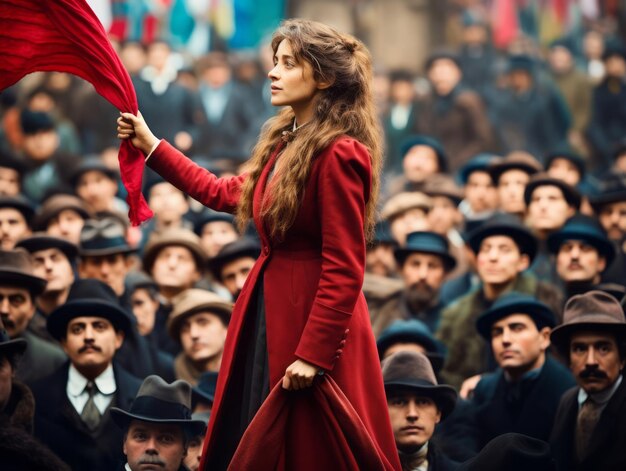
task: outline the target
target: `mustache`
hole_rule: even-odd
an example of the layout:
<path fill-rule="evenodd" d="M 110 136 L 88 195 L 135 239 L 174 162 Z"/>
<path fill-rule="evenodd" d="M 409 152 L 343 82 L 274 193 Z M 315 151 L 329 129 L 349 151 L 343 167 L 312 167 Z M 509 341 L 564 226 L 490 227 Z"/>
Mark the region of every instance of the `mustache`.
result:
<path fill-rule="evenodd" d="M 101 348 L 93 344 L 87 344 L 80 348 L 78 351 L 79 354 L 84 352 L 88 350 L 86 349 L 92 349 L 98 352 L 102 352 Z"/>
<path fill-rule="evenodd" d="M 146 454 L 145 454 L 140 457 L 138 464 L 147 464 L 158 465 L 162 467 L 166 466 L 165 465 L 165 462 L 157 456 L 150 455 Z"/>
<path fill-rule="evenodd" d="M 591 369 L 587 368 L 585 369 L 579 373 L 579 377 L 582 379 L 594 378 L 599 379 L 606 379 L 607 377 L 606 373 L 600 370 L 596 369 Z"/>
<path fill-rule="evenodd" d="M 12 329 L 16 327 L 16 325 L 14 321 L 7 316 L 3 315 L 0 315 L 1 318 L 5 328 L 10 328 Z"/>

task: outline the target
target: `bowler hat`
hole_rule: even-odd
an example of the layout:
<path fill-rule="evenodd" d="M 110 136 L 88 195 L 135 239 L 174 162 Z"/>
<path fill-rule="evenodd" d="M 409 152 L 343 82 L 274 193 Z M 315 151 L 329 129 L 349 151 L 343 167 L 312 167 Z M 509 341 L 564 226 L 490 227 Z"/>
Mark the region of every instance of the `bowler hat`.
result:
<path fill-rule="evenodd" d="M 421 209 L 427 214 L 432 208 L 432 202 L 431 198 L 421 192 L 401 192 L 388 199 L 381 211 L 381 218 L 390 222 L 395 218 L 412 209 Z"/>
<path fill-rule="evenodd" d="M 448 385 L 438 385 L 433 369 L 429 360 L 424 354 L 410 351 L 400 351 L 385 359 L 382 363 L 382 370 L 384 386 L 388 396 L 390 392 L 400 389 L 413 391 L 420 395 L 432 398 L 437 405 L 441 413 L 442 419 L 446 418 L 452 411 L 456 405 L 457 393 L 454 388 Z"/>
<path fill-rule="evenodd" d="M 402 156 L 405 156 L 409 151 L 412 148 L 419 145 L 431 148 L 435 153 L 437 158 L 439 171 L 441 173 L 446 173 L 448 168 L 447 161 L 447 156 L 441 143 L 437 140 L 429 136 L 423 135 L 414 135 L 407 138 L 401 145 L 400 151 Z"/>
<path fill-rule="evenodd" d="M 1 318 L 0 319 L 0 355 L 7 357 L 12 357 L 15 355 L 19 355 L 23 354 L 26 349 L 28 345 L 27 341 L 22 338 L 11 339 L 8 333 L 5 328 Z"/>
<path fill-rule="evenodd" d="M 574 165 L 577 169 L 582 180 L 586 172 L 586 167 L 584 159 L 579 155 L 572 151 L 566 150 L 560 152 L 556 151 L 548 154 L 544 159 L 545 165 L 545 169 L 548 170 L 553 162 L 557 159 L 563 159 L 568 161 Z"/>
<path fill-rule="evenodd" d="M 88 157 L 81 160 L 71 173 L 69 180 L 70 184 L 74 187 L 76 187 L 80 178 L 86 173 L 92 171 L 100 172 L 101 173 L 111 180 L 117 182 L 119 175 L 118 171 L 109 167 L 107 167 L 101 159 L 97 157 Z"/>
<path fill-rule="evenodd" d="M 545 186 L 554 186 L 560 189 L 568 205 L 576 210 L 579 209 L 581 201 L 581 196 L 578 190 L 561 179 L 552 177 L 545 173 L 541 172 L 532 176 L 524 191 L 524 200 L 527 206 L 531 203 L 533 193 L 538 187 Z"/>
<path fill-rule="evenodd" d="M 122 308 L 114 291 L 108 285 L 97 279 L 86 278 L 76 280 L 70 288 L 67 301 L 54 310 L 47 318 L 47 330 L 55 339 L 60 340 L 66 336 L 67 326 L 72 319 L 83 316 L 100 317 L 109 320 L 115 329 L 123 331 L 128 335 L 132 333 L 132 327 L 135 321 L 133 317 Z"/>
<path fill-rule="evenodd" d="M 90 256 L 101 256 L 115 254 L 126 254 L 136 252 L 137 250 L 129 246 L 126 239 L 125 228 L 113 218 L 109 217 L 98 220 L 91 219 L 86 221 L 80 233 L 80 248 L 79 252 L 81 257 Z"/>
<path fill-rule="evenodd" d="M 20 248 L 7 251 L 0 249 L 0 285 L 4 285 L 24 287 L 30 291 L 33 296 L 37 296 L 43 292 L 47 284 L 46 280 L 35 275 L 33 266 L 30 255 L 26 250 Z"/>
<path fill-rule="evenodd" d="M 159 285 L 148 275 L 141 271 L 132 271 L 127 274 L 124 281 L 125 286 L 125 290 L 128 295 L 132 295 L 136 290 L 144 288 L 145 289 L 149 289 L 151 288 L 157 290 Z"/>
<path fill-rule="evenodd" d="M 612 203 L 626 201 L 626 178 L 620 174 L 608 173 L 602 180 L 597 191 L 589 197 L 590 203 L 596 212 L 599 212 L 604 205 Z"/>
<path fill-rule="evenodd" d="M 55 125 L 53 120 L 49 114 L 41 111 L 33 111 L 29 109 L 24 109 L 20 115 L 20 122 L 22 130 L 25 135 L 31 135 L 43 131 L 48 131 L 54 129 Z"/>
<path fill-rule="evenodd" d="M 376 223 L 374 232 L 374 236 L 373 245 L 377 245 L 384 244 L 392 245 L 396 244 L 396 242 L 391 235 L 390 231 L 389 222 L 386 220 L 381 220 Z"/>
<path fill-rule="evenodd" d="M 423 231 L 408 233 L 405 245 L 394 250 L 394 255 L 398 264 L 402 266 L 409 255 L 413 253 L 423 253 L 432 254 L 441 257 L 446 271 L 451 271 L 456 265 L 456 261 L 454 257 L 449 254 L 449 250 L 448 241 L 442 236 L 434 232 Z"/>
<path fill-rule="evenodd" d="M 442 196 L 449 198 L 453 202 L 455 206 L 458 206 L 463 199 L 464 193 L 456 184 L 451 176 L 444 174 L 435 174 L 428 178 L 424 183 L 422 190 L 424 193 L 431 197 Z"/>
<path fill-rule="evenodd" d="M 187 318 L 197 313 L 206 311 L 216 315 L 220 318 L 224 325 L 228 325 L 232 312 L 233 304 L 225 300 L 216 294 L 206 290 L 202 289 L 191 288 L 184 291 L 179 294 L 172 299 L 173 309 L 167 320 L 167 328 L 171 337 L 177 340 L 180 338 L 180 330 L 182 322 Z"/>
<path fill-rule="evenodd" d="M 513 151 L 503 158 L 493 162 L 489 167 L 488 170 L 492 177 L 492 180 L 497 184 L 501 175 L 507 171 L 515 169 L 523 171 L 530 175 L 537 173 L 543 170 L 541 163 L 532 155 L 530 153 L 523 151 Z"/>
<path fill-rule="evenodd" d="M 501 157 L 494 154 L 485 153 L 481 153 L 474 156 L 461 167 L 458 174 L 458 180 L 462 185 L 466 185 L 471 174 L 478 171 L 481 171 L 489 173 L 489 167 L 501 161 Z"/>
<path fill-rule="evenodd" d="M 45 200 L 37 213 L 33 221 L 33 230 L 42 231 L 46 230 L 50 220 L 59 215 L 63 210 L 72 210 L 81 216 L 84 220 L 90 217 L 89 211 L 86 208 L 82 200 L 75 196 L 67 194 L 55 194 Z"/>
<path fill-rule="evenodd" d="M 203 373 L 202 373 L 196 386 L 192 388 L 192 400 L 194 404 L 201 400 L 212 404 L 214 400 L 218 376 L 218 372 L 212 371 L 208 371 Z"/>
<path fill-rule="evenodd" d="M 508 214 L 499 213 L 492 216 L 483 223 L 473 230 L 467 236 L 467 241 L 474 253 L 478 253 L 482 242 L 485 238 L 496 235 L 499 235 L 511 237 L 518 247 L 521 253 L 527 254 L 532 263 L 537 251 L 537 241 L 533 234 L 514 217 Z"/>
<path fill-rule="evenodd" d="M 536 63 L 535 59 L 530 56 L 523 54 L 517 54 L 509 57 L 508 66 L 507 68 L 509 72 L 518 71 L 523 71 L 527 72 L 531 74 L 534 72 Z"/>
<path fill-rule="evenodd" d="M 582 214 L 577 214 L 567 220 L 561 229 L 551 234 L 547 240 L 548 247 L 551 253 L 556 254 L 558 253 L 562 244 L 567 241 L 574 240 L 580 240 L 594 247 L 605 259 L 607 267 L 611 265 L 615 255 L 615 249 L 612 243 L 607 236 L 605 231 L 596 219 Z"/>
<path fill-rule="evenodd" d="M 609 330 L 622 340 L 626 335 L 626 320 L 622 306 L 616 298 L 606 292 L 598 290 L 593 290 L 585 293 L 573 296 L 568 300 L 564 308 L 563 322 L 551 332 L 551 341 L 566 359 L 569 351 L 569 338 L 572 332 L 582 330 Z"/>
<path fill-rule="evenodd" d="M 431 362 L 435 375 L 442 369 L 447 350 L 444 344 L 436 339 L 426 324 L 419 320 L 415 319 L 411 319 L 405 320 L 401 319 L 393 322 L 381 333 L 377 340 L 377 349 L 381 361 L 387 349 L 391 346 L 397 343 L 414 343 L 422 346 L 426 350 L 425 354 Z"/>
<path fill-rule="evenodd" d="M 70 264 L 74 262 L 78 254 L 78 247 L 66 239 L 49 235 L 43 232 L 37 232 L 16 242 L 15 248 L 22 248 L 32 254 L 35 252 L 54 248 L 59 250 L 63 253 L 70 263 Z"/>
<path fill-rule="evenodd" d="M 216 280 L 221 280 L 221 272 L 224 266 L 236 259 L 249 257 L 250 258 L 257 259 L 261 250 L 259 242 L 255 239 L 251 237 L 244 236 L 223 246 L 215 257 L 212 258 L 209 262 L 209 267 Z"/>
<path fill-rule="evenodd" d="M 463 463 L 457 469 L 461 471 L 525 471 L 529 470 L 538 471 L 556 471 L 556 466 L 548 443 L 532 437 L 517 433 L 510 432 L 498 436 L 488 442 L 478 455 Z"/>
<path fill-rule="evenodd" d="M 196 222 L 194 226 L 194 231 L 198 236 L 202 236 L 202 233 L 205 225 L 215 222 L 225 222 L 229 223 L 235 227 L 235 222 L 234 216 L 228 213 L 213 211 L 204 211 L 199 217 Z"/>
<path fill-rule="evenodd" d="M 26 165 L 12 154 L 3 149 L 0 149 L 0 168 L 7 168 L 11 169 L 15 171 L 19 174 L 21 180 L 22 176 L 26 169 Z"/>
<path fill-rule="evenodd" d="M 479 316 L 476 321 L 476 329 L 485 340 L 491 341 L 491 328 L 495 322 L 514 314 L 525 314 L 531 317 L 539 330 L 545 327 L 553 327 L 555 324 L 555 318 L 554 314 L 548 306 L 529 295 L 517 292 L 510 292 L 499 297 L 490 308 Z"/>
<path fill-rule="evenodd" d="M 191 253 L 196 263 L 197 268 L 200 273 L 204 272 L 207 259 L 206 253 L 200 243 L 200 239 L 193 231 L 183 228 L 168 229 L 162 232 L 154 233 L 149 239 L 144 249 L 143 260 L 143 269 L 148 273 L 152 273 L 154 262 L 158 254 L 166 247 L 175 246 L 179 246 L 187 248 Z"/>
<path fill-rule="evenodd" d="M 120 428 L 126 430 L 132 420 L 137 420 L 151 423 L 180 425 L 188 438 L 203 434 L 206 427 L 204 421 L 193 420 L 191 416 L 191 386 L 185 380 L 177 380 L 170 384 L 156 375 L 150 375 L 143 382 L 128 411 L 115 407 L 111 407 L 111 417 Z"/>
<path fill-rule="evenodd" d="M 30 225 L 34 214 L 35 210 L 33 206 L 27 199 L 20 195 L 16 196 L 0 196 L 0 209 L 5 208 L 11 208 L 16 210 L 20 212 L 23 216 L 27 223 Z"/>

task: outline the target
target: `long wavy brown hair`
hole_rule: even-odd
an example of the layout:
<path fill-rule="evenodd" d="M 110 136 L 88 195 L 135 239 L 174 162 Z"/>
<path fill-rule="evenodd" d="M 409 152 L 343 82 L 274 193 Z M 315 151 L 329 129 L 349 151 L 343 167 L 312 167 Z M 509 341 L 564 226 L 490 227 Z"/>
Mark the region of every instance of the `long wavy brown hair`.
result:
<path fill-rule="evenodd" d="M 280 240 L 294 223 L 315 157 L 339 136 L 347 135 L 361 142 L 369 151 L 372 169 L 372 190 L 367 201 L 364 229 L 367 239 L 371 238 L 373 231 L 382 157 L 382 136 L 376 113 L 372 91 L 372 67 L 370 54 L 362 42 L 352 36 L 340 33 L 328 26 L 317 22 L 297 19 L 285 21 L 274 34 L 272 44 L 274 54 L 282 40 L 288 40 L 296 60 L 308 62 L 312 67 L 315 80 L 333 84 L 327 88 L 318 91 L 315 97 L 314 115 L 311 121 L 297 131 L 292 141 L 285 147 L 278 161 L 272 183 L 272 195 L 263 206 L 261 215 L 269 230 L 271 237 Z M 253 193 L 262 171 L 280 141 L 283 131 L 291 131 L 295 118 L 291 107 L 285 107 L 281 112 L 266 122 L 246 168 L 249 174 L 243 186 L 237 212 L 238 225 L 243 228 L 252 216 Z"/>

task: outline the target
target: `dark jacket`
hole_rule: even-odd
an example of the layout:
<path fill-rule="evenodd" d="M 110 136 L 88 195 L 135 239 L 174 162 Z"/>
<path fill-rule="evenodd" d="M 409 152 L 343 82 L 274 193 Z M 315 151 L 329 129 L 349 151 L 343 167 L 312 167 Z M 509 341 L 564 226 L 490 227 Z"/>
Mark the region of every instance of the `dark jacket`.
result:
<path fill-rule="evenodd" d="M 602 412 L 591 438 L 587 454 L 581 463 L 577 463 L 574 439 L 578 409 L 578 403 L 577 399 L 579 388 L 575 387 L 567 391 L 563 396 L 559 405 L 550 438 L 550 443 L 559 471 L 622 471 L 626 469 L 626 381 L 624 379 Z"/>
<path fill-rule="evenodd" d="M 30 434 L 33 432 L 33 424 L 35 408 L 35 404 L 33 394 L 27 386 L 19 381 L 13 380 L 11 394 L 7 403 L 3 410 L 0 411 L 0 420 L 6 419 L 9 426 L 20 429 Z"/>
<path fill-rule="evenodd" d="M 372 326 L 375 336 L 378 337 L 393 321 L 401 319 L 403 320 L 416 319 L 425 323 L 432 332 L 436 331 L 439 325 L 441 311 L 444 307 L 442 303 L 438 302 L 435 306 L 432 306 L 419 312 L 412 312 L 406 301 L 404 290 L 392 297 L 374 313 L 372 313 Z"/>
<path fill-rule="evenodd" d="M 484 375 L 474 390 L 470 411 L 472 431 L 469 435 L 475 440 L 475 452 L 480 451 L 489 441 L 499 435 L 510 432 L 521 433 L 544 441 L 548 440 L 559 401 L 565 391 L 575 385 L 575 380 L 567 368 L 548 355 L 539 376 L 533 380 L 522 381 L 518 390 L 512 389 L 505 379 L 503 370 L 499 369 L 491 374 Z"/>
<path fill-rule="evenodd" d="M 31 332 L 27 330 L 20 336 L 27 341 L 28 347 L 18 362 L 15 374 L 19 380 L 29 385 L 42 378 L 49 375 L 67 361 L 67 357 L 58 345 L 53 344 L 42 339 Z"/>
<path fill-rule="evenodd" d="M 116 468 L 125 458 L 122 451 L 123 439 L 123 432 L 112 420 L 109 410 L 113 406 L 128 410 L 142 382 L 114 363 L 114 373 L 117 389 L 109 408 L 105 412 L 97 429 L 92 433 L 85 425 L 69 400 L 66 392 L 68 377 L 69 361 L 48 377 L 43 379 L 32 386 L 36 402 L 35 417 L 35 435 L 74 470 L 109 471 Z"/>

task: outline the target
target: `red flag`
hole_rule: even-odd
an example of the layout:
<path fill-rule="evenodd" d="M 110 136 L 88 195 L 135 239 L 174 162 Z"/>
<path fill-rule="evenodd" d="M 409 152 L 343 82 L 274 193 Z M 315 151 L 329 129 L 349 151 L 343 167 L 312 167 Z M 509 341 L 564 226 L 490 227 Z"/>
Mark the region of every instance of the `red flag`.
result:
<path fill-rule="evenodd" d="M 503 49 L 507 47 L 517 36 L 519 31 L 518 16 L 516 4 L 515 0 L 494 0 L 492 8 L 493 41 L 496 47 Z"/>
<path fill-rule="evenodd" d="M 130 77 L 112 47 L 101 24 L 85 0 L 1 0 L 0 5 L 0 91 L 18 81 L 27 74 L 38 71 L 54 71 L 71 73 L 89 81 L 99 93 L 121 111 L 137 113 L 138 108 L 136 96 Z M 137 225 L 153 216 L 141 192 L 144 156 L 126 140 L 120 145 L 119 160 L 122 181 L 128 192 L 129 217 L 131 224 Z"/>

